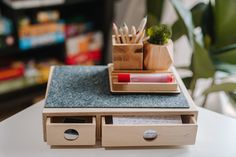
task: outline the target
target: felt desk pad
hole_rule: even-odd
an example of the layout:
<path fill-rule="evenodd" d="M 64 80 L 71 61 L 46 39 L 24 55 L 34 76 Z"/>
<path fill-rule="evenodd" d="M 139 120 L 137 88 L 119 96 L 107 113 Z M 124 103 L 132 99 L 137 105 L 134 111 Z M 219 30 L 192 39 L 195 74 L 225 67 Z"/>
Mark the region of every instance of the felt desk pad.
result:
<path fill-rule="evenodd" d="M 52 76 L 50 85 L 49 86 L 48 93 L 45 104 L 45 108 L 189 108 L 189 105 L 183 93 L 177 94 L 114 94 L 110 93 L 109 81 L 108 74 L 108 66 L 55 66 Z"/>

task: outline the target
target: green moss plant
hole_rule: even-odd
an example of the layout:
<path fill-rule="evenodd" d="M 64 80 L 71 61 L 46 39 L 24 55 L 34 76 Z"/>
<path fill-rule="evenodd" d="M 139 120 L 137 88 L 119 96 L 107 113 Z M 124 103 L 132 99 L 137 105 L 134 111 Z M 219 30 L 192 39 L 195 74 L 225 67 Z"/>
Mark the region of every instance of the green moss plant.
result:
<path fill-rule="evenodd" d="M 169 39 L 171 39 L 172 33 L 171 28 L 164 24 L 158 24 L 160 25 L 155 25 L 149 28 L 148 27 L 147 33 L 149 37 L 148 42 L 152 44 L 163 45 L 168 43 Z"/>

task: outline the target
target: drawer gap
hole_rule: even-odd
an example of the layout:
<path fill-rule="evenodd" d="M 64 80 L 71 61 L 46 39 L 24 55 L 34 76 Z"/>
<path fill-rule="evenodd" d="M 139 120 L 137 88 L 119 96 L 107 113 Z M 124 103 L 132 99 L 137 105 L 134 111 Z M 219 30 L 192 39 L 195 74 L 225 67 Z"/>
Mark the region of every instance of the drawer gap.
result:
<path fill-rule="evenodd" d="M 194 115 L 181 115 L 182 123 L 185 124 L 196 124 L 196 121 L 194 117 L 192 116 Z"/>
<path fill-rule="evenodd" d="M 86 123 L 93 123 L 93 117 L 91 116 L 66 116 L 64 117 L 51 117 L 51 123 L 83 123 L 81 124 Z"/>
<path fill-rule="evenodd" d="M 131 122 L 130 125 L 140 124 L 136 122 L 135 124 L 132 123 L 132 119 L 133 121 L 136 117 L 139 120 L 143 118 L 149 123 L 147 124 L 151 124 L 152 123 L 148 122 L 148 118 L 152 119 L 159 118 L 163 119 L 163 123 L 162 122 L 158 123 L 155 122 L 155 119 L 153 124 L 165 124 L 165 123 L 164 122 L 166 117 L 167 122 L 166 124 L 192 124 L 196 124 L 196 121 L 193 115 L 161 115 L 145 116 L 144 116 L 127 115 L 124 116 L 120 115 L 122 116 L 115 116 L 117 119 L 117 117 L 126 118 L 128 119 L 131 118 Z M 105 121 L 103 122 L 107 125 L 111 124 L 110 125 L 114 124 L 113 121 L 113 116 L 109 115 L 111 116 L 106 116 L 104 117 Z M 123 121 L 124 122 L 123 124 L 121 120 L 121 123 L 117 125 L 128 124 L 130 124 Z M 170 119 L 173 119 L 173 123 L 169 122 L 172 120 Z M 139 123 L 142 124 L 146 124 L 144 123 Z M 177 119 L 177 120 L 175 119 L 176 117 Z"/>

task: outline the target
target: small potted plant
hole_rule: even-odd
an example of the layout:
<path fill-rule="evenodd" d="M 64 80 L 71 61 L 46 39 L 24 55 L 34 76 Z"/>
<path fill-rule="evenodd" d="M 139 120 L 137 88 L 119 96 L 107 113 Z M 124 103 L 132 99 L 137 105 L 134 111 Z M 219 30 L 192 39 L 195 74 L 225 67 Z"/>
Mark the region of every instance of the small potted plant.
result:
<path fill-rule="evenodd" d="M 167 25 L 161 24 L 150 27 L 147 31 L 147 35 L 150 37 L 144 45 L 144 67 L 145 69 L 156 70 L 167 70 L 173 62 L 173 43 L 171 39 L 172 32 L 170 28 Z"/>

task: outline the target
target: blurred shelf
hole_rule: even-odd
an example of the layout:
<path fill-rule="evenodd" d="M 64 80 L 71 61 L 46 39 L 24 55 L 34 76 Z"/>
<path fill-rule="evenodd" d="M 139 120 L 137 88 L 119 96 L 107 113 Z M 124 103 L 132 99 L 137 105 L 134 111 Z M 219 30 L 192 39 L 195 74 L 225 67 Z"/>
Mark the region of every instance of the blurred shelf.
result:
<path fill-rule="evenodd" d="M 52 49 L 59 46 L 64 46 L 64 42 L 62 43 L 55 43 L 44 45 L 33 47 L 28 49 L 22 50 L 16 47 L 12 47 L 4 48 L 0 49 L 0 57 L 5 57 L 19 54 L 32 53 L 32 52 L 37 53 L 39 51 L 46 49 Z"/>
<path fill-rule="evenodd" d="M 44 96 L 46 91 L 46 88 L 47 84 L 45 83 L 46 84 L 41 84 L 27 87 L 27 88 L 20 89 L 16 90 L 3 94 L 0 95 L 0 103 L 1 101 L 0 108 L 1 116 L 3 116 L 2 118 L 6 117 L 11 113 L 15 112 L 17 108 L 24 109 L 22 108 L 27 107 L 31 105 L 35 102 L 35 98 Z M 5 114 L 7 115 L 4 115 Z"/>
<path fill-rule="evenodd" d="M 35 96 L 39 96 L 39 93 L 44 94 L 45 94 L 46 90 L 47 83 L 43 83 L 41 84 L 29 85 L 29 86 L 17 89 L 0 94 L 0 100 L 1 102 L 6 101 L 6 102 L 8 101 L 12 101 L 12 99 L 16 99 L 14 101 L 18 102 L 17 100 L 21 98 L 22 96 L 30 100 L 31 98 L 32 100 Z"/>
<path fill-rule="evenodd" d="M 17 51 L 19 50 L 15 47 L 6 47 L 4 48 L 0 48 L 0 57 L 8 55 L 16 54 L 14 53 Z"/>
<path fill-rule="evenodd" d="M 20 6 L 19 8 L 15 7 L 15 8 L 9 4 L 4 2 L 4 1 L 5 0 L 1 1 L 0 2 L 1 3 L 5 6 L 10 8 L 11 9 L 15 11 L 21 12 L 33 10 L 38 9 L 36 10 L 41 9 L 48 9 L 61 7 L 77 4 L 83 3 L 96 2 L 103 1 L 101 0 L 64 0 L 64 3 L 63 0 L 61 1 L 55 2 L 53 5 L 53 2 L 49 2 L 51 3 L 48 2 L 52 0 L 45 0 L 45 2 L 40 2 L 41 4 L 37 3 L 39 4 L 33 4 L 35 5 L 31 7 L 29 6 Z M 19 3 L 18 1 L 17 3 Z"/>
<path fill-rule="evenodd" d="M 15 40 L 15 43 L 13 47 L 4 48 L 0 49 L 0 63 L 5 62 L 12 61 L 20 61 L 26 63 L 32 60 L 38 62 L 51 58 L 55 59 L 61 62 L 61 63 L 65 63 L 66 59 L 66 42 L 60 43 L 54 43 L 46 45 L 39 46 L 24 50 L 19 49 L 19 22 L 23 17 L 27 17 L 31 20 L 32 24 L 36 24 L 35 19 L 38 12 L 43 11 L 48 11 L 55 10 L 60 13 L 60 19 L 64 20 L 68 19 L 72 19 L 76 16 L 80 16 L 84 18 L 84 22 L 88 22 L 92 21 L 94 25 L 93 31 L 97 30 L 102 32 L 103 38 L 103 45 L 101 51 L 101 60 L 95 64 L 107 64 L 107 60 L 106 57 L 108 53 L 109 46 L 110 30 L 112 24 L 113 16 L 114 2 L 111 0 L 65 0 L 63 4 L 58 4 L 47 6 L 42 6 L 30 8 L 24 8 L 14 9 L 2 1 L 4 0 L 0 0 L 0 7 L 1 15 L 7 18 L 12 20 L 13 30 L 12 34 Z M 0 112 L 2 109 L 13 108 L 17 105 L 24 104 L 31 102 L 36 97 L 40 96 L 45 95 L 46 87 L 47 83 L 43 83 L 24 87 L 13 90 L 0 94 Z M 44 0 L 48 2 L 51 3 L 51 0 Z M 6 64 L 1 64 L 4 66 Z"/>

